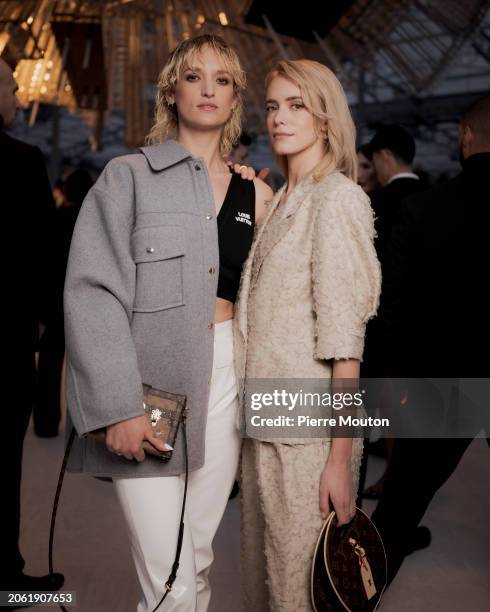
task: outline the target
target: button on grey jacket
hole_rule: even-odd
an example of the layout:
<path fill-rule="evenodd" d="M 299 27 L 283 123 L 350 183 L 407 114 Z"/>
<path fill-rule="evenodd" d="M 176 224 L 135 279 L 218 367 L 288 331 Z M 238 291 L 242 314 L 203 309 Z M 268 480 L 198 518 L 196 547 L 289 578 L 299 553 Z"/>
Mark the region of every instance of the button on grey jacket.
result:
<path fill-rule="evenodd" d="M 143 414 L 142 382 L 168 391 L 187 395 L 189 414 L 187 424 L 190 470 L 202 467 L 210 378 L 212 373 L 215 305 L 219 260 L 216 215 L 212 189 L 204 160 L 195 158 L 175 140 L 168 140 L 162 144 L 142 148 L 140 153 L 120 157 L 109 162 L 82 205 L 71 244 L 64 294 L 66 348 L 67 352 L 66 389 L 69 416 L 67 430 L 68 436 L 73 423 L 77 432 L 68 469 L 98 476 L 139 477 L 177 475 L 184 471 L 182 431 L 178 435 L 172 459 L 167 463 L 149 456 L 142 462 L 129 461 L 108 451 L 104 445 L 84 436 L 92 430 Z"/>

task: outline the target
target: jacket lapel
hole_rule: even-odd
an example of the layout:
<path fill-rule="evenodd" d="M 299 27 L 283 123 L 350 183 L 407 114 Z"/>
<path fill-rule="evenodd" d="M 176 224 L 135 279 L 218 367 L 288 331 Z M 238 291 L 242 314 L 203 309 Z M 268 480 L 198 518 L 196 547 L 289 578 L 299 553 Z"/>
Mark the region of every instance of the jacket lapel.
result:
<path fill-rule="evenodd" d="M 299 184 L 290 194 L 282 210 L 277 210 L 273 216 L 272 214 L 279 204 L 279 200 L 285 188 L 284 185 L 278 193 L 278 197 L 274 199 L 274 207 L 264 224 L 264 228 L 261 234 L 257 238 L 257 244 L 254 255 L 250 283 L 251 289 L 255 286 L 264 260 L 277 243 L 284 238 L 293 225 L 295 215 L 304 200 L 307 184 Z"/>
<path fill-rule="evenodd" d="M 269 252 L 287 233 L 294 223 L 294 216 L 304 199 L 306 184 L 299 184 L 289 196 L 284 208 L 276 213 L 281 216 L 276 218 L 274 214 L 285 189 L 286 183 L 276 192 L 271 202 L 269 210 L 262 224 L 256 227 L 256 234 L 243 270 L 241 278 L 239 301 L 239 307 L 236 314 L 236 322 L 242 338 L 246 342 L 247 336 L 248 314 L 248 300 L 251 289 L 255 286 L 262 263 Z"/>
<path fill-rule="evenodd" d="M 247 258 L 241 277 L 239 293 L 239 307 L 236 314 L 238 328 L 244 340 L 246 341 L 247 335 L 247 310 L 250 287 L 252 267 L 256 249 L 261 239 L 261 237 L 268 224 L 269 219 L 276 208 L 283 192 L 285 188 L 284 184 L 276 193 L 270 203 L 268 212 L 262 224 L 256 226 L 256 233 Z"/>

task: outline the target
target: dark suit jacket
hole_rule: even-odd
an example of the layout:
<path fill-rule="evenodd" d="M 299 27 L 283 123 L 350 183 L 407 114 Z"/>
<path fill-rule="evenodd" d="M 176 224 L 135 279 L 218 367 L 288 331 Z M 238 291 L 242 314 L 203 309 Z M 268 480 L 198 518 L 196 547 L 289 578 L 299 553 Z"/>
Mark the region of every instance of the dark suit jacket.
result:
<path fill-rule="evenodd" d="M 63 292 L 68 259 L 72 236 L 79 211 L 78 206 L 72 205 L 59 207 L 50 211 L 49 219 L 50 229 L 50 243 L 47 251 L 49 271 L 49 278 L 45 288 L 49 290 L 43 303 L 47 311 L 42 313 L 47 322 L 54 321 L 63 324 Z"/>
<path fill-rule="evenodd" d="M 383 276 L 386 259 L 386 253 L 392 231 L 394 221 L 399 213 L 402 202 L 405 198 L 413 194 L 418 193 L 427 188 L 424 182 L 419 179 L 403 177 L 394 180 L 384 187 L 374 192 L 371 196 L 371 203 L 375 216 L 375 227 L 377 235 L 375 239 L 375 245 Z M 369 321 L 366 330 L 365 347 L 361 372 L 363 377 L 380 377 L 384 375 L 379 368 L 382 362 L 383 351 L 380 333 L 379 313 L 376 318 Z M 380 300 L 384 300 L 382 294 Z"/>
<path fill-rule="evenodd" d="M 389 184 L 373 193 L 371 197 L 371 204 L 376 217 L 375 226 L 377 236 L 375 244 L 379 260 L 383 266 L 387 246 L 389 242 L 394 221 L 399 211 L 401 203 L 405 198 L 413 194 L 423 191 L 426 187 L 425 183 L 419 179 L 403 177 L 394 180 Z"/>
<path fill-rule="evenodd" d="M 386 255 L 381 303 L 378 318 L 383 328 L 384 362 L 391 376 L 436 377 L 485 377 L 489 376 L 488 357 L 490 334 L 489 312 L 488 269 L 490 214 L 489 180 L 490 174 L 490 153 L 475 154 L 464 162 L 462 172 L 451 181 L 406 200 L 400 207 Z"/>
<path fill-rule="evenodd" d="M 21 350 L 34 348 L 37 340 L 37 325 L 41 317 L 44 284 L 49 273 L 45 260 L 49 238 L 49 212 L 54 206 L 50 185 L 43 156 L 39 148 L 24 143 L 11 137 L 0 129 L 1 205 L 4 224 L 5 243 L 9 252 L 5 259 L 4 280 L 8 296 L 7 307 L 9 311 L 7 320 L 15 334 L 12 347 Z"/>

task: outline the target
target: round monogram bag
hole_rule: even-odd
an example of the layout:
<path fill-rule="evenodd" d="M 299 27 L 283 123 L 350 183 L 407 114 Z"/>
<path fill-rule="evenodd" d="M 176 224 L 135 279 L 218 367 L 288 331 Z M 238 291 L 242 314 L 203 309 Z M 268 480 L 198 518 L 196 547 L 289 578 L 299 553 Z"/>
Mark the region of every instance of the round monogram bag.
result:
<path fill-rule="evenodd" d="M 313 559 L 311 574 L 311 596 L 313 609 L 317 612 L 371 612 L 377 609 L 387 582 L 387 562 L 384 546 L 378 530 L 365 513 L 357 507 L 355 516 L 348 524 L 338 527 L 335 512 L 331 512 L 324 524 L 317 542 Z"/>

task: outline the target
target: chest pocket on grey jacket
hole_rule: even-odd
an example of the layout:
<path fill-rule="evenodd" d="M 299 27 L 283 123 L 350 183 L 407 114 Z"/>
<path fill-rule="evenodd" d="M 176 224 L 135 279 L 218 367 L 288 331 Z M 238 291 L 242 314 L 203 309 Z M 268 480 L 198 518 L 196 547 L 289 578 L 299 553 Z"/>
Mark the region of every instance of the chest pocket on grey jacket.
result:
<path fill-rule="evenodd" d="M 132 243 L 133 257 L 136 264 L 136 286 L 133 312 L 153 312 L 183 305 L 184 302 L 183 261 L 186 249 L 183 229 L 178 226 L 166 226 L 143 227 L 135 230 L 132 237 Z"/>

